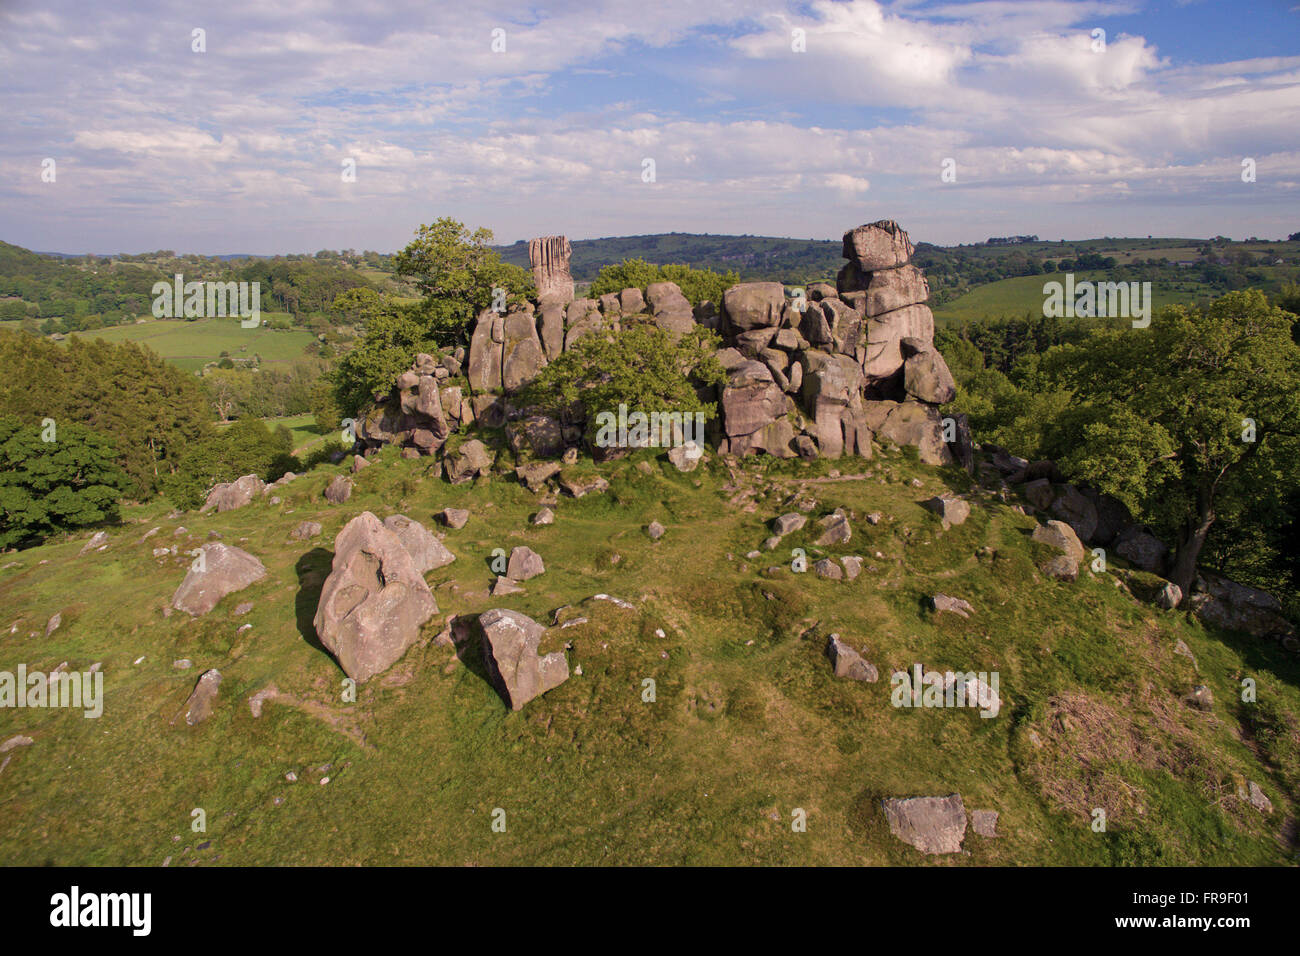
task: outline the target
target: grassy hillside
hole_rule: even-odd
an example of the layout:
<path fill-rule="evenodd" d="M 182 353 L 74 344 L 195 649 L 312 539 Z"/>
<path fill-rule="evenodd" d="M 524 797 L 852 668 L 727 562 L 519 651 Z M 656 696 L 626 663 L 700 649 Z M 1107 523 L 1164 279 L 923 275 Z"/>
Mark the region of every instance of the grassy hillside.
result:
<path fill-rule="evenodd" d="M 237 358 L 261 355 L 264 365 L 288 364 L 304 354 L 304 348 L 316 337 L 305 329 L 275 330 L 264 328 L 242 328 L 238 319 L 226 318 L 189 320 L 151 319 L 145 322 L 73 334 L 93 339 L 101 338 L 111 342 L 131 341 L 146 344 L 161 357 L 188 371 L 197 370 L 209 362 L 217 361 L 223 351 Z M 263 313 L 264 319 L 273 317 L 272 313 Z"/>
<path fill-rule="evenodd" d="M 1043 314 L 1044 284 L 1051 281 L 1064 283 L 1065 276 L 1053 273 L 1004 279 L 982 285 L 947 303 L 931 305 L 937 322 L 960 321 L 976 321 L 1004 317 L 1019 318 L 1028 313 L 1038 316 Z M 1195 283 L 1161 284 L 1152 283 L 1153 315 L 1168 304 L 1198 302 L 1209 298 L 1204 288 Z M 1102 271 L 1074 272 L 1075 282 L 1090 281 L 1114 281 Z"/>
<path fill-rule="evenodd" d="M 357 491 L 345 506 L 325 504 L 320 493 L 337 468 L 320 468 L 267 499 L 222 515 L 168 515 L 160 505 L 129 510 L 104 551 L 79 555 L 83 538 L 7 556 L 0 570 L 0 669 L 104 666 L 107 705 L 97 721 L 59 710 L 0 711 L 0 740 L 21 732 L 35 739 L 0 771 L 0 862 L 28 864 L 663 864 L 1281 864 L 1295 859 L 1284 833 L 1295 813 L 1295 753 L 1255 738 L 1237 691 L 1242 676 L 1257 680 L 1261 703 L 1300 714 L 1297 663 L 1269 643 L 1207 630 L 1185 614 L 1159 611 L 1131 596 L 1119 565 L 1070 586 L 1041 577 L 1035 564 L 1049 553 L 1027 538 L 1034 522 L 982 490 L 968 522 L 947 530 L 919 502 L 945 489 L 968 490 L 964 472 L 928 468 L 889 450 L 868 462 L 713 461 L 684 476 L 648 453 L 600 468 L 613 484 L 607 494 L 558 501 L 554 526 L 528 524 L 540 500 L 509 477 L 454 488 L 425 474 L 429 463 L 386 456 L 357 475 Z M 342 671 L 320 647 L 311 623 L 337 531 L 363 509 L 425 521 L 446 505 L 471 509 L 470 523 L 445 535 L 457 562 L 427 575 L 442 612 L 425 630 L 431 639 L 450 615 L 513 607 L 545 623 L 585 616 L 587 623 L 547 632 L 543 652 L 569 645 L 570 680 L 513 714 L 488 684 L 475 641 L 458 653 L 430 640 L 342 703 Z M 964 854 L 928 858 L 890 836 L 879 799 L 960 792 L 968 809 L 998 810 L 1000 839 L 967 835 Z M 798 496 L 817 500 L 812 518 L 841 506 L 852 514 L 853 541 L 830 550 L 867 558 L 861 578 L 837 583 L 790 571 L 791 547 L 819 556 L 808 530 L 789 535 L 777 551 L 747 560 Z M 215 534 L 263 559 L 269 576 L 197 619 L 163 612 L 196 547 Z M 928 668 L 1000 672 L 1003 707 L 995 719 L 972 711 L 894 709 L 888 675 L 919 660 Z M 517 596 L 489 597 L 491 551 L 528 544 L 548 567 Z M 172 724 L 200 673 L 213 666 L 225 675 L 215 716 L 195 728 Z M 830 631 L 860 650 L 882 673 L 875 685 L 835 679 L 823 651 Z M 1234 795 L 1237 779 L 1258 780 L 1276 808 L 1267 818 Z M 928 610 L 926 598 L 938 591 L 968 599 L 976 610 L 969 620 Z M 1218 703 L 1208 715 L 1180 703 L 1192 683 L 1208 684 Z M 326 533 L 312 542 L 290 541 L 288 531 L 306 519 L 322 521 Z M 281 694 L 254 720 L 246 699 L 274 682 Z M 1108 832 L 1091 830 L 1092 808 L 1107 809 Z M 632 611 L 590 598 L 600 592 L 632 601 Z M 207 833 L 190 831 L 192 809 L 206 810 Z M 642 530 L 654 518 L 668 528 L 656 544 Z M 807 811 L 807 833 L 791 832 L 793 809 Z M 491 831 L 493 808 L 506 810 L 507 832 Z M 1194 651 L 1200 670 L 1173 649 L 1180 638 Z M 46 639 L 45 621 L 59 611 L 63 626 Z M 645 678 L 657 683 L 656 702 L 642 702 Z M 179 554 L 154 558 L 152 549 L 175 544 Z"/>

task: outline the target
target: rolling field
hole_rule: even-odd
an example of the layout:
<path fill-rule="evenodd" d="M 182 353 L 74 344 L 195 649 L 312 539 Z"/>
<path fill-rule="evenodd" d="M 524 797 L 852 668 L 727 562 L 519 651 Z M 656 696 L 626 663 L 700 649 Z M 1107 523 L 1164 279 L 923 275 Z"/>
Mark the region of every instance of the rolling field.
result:
<path fill-rule="evenodd" d="M 1064 282 L 1063 274 L 1045 274 L 1008 278 L 976 287 L 969 292 L 945 304 L 931 306 L 936 322 L 940 324 L 957 321 L 976 321 L 1006 317 L 1021 319 L 1027 312 L 1041 316 L 1044 299 L 1043 286 L 1048 281 Z M 1193 283 L 1180 283 L 1173 287 L 1152 284 L 1153 315 L 1166 305 L 1173 303 L 1193 303 L 1205 294 L 1204 287 Z M 1100 271 L 1074 272 L 1076 284 L 1085 280 L 1107 281 L 1107 274 Z"/>
<path fill-rule="evenodd" d="M 207 363 L 218 360 L 222 351 L 228 352 L 232 358 L 250 358 L 255 354 L 260 355 L 265 366 L 288 364 L 302 355 L 304 349 L 314 338 L 311 332 L 299 329 L 279 331 L 266 328 L 244 329 L 236 318 L 212 318 L 191 321 L 177 320 L 152 320 L 139 324 L 120 326 L 72 334 L 117 343 L 131 341 L 147 345 L 160 356 L 187 371 L 195 371 Z M 272 313 L 263 313 L 264 318 L 272 318 Z"/>

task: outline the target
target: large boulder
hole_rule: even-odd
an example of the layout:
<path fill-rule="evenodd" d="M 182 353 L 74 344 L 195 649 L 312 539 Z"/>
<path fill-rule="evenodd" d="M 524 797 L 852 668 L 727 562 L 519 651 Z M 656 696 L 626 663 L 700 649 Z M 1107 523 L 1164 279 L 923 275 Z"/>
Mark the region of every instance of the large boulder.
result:
<path fill-rule="evenodd" d="M 217 484 L 208 495 L 200 511 L 207 512 L 214 509 L 219 513 L 245 506 L 265 491 L 266 487 L 265 483 L 255 475 L 250 474 L 242 477 L 233 482 Z"/>
<path fill-rule="evenodd" d="M 1067 484 L 1062 486 L 1051 505 L 1052 514 L 1072 527 L 1082 542 L 1092 541 L 1098 526 L 1098 518 L 1095 505 L 1074 486 Z"/>
<path fill-rule="evenodd" d="M 456 560 L 456 556 L 431 532 L 422 525 L 406 516 L 398 514 L 384 519 L 383 525 L 396 535 L 411 557 L 417 571 L 421 574 L 448 565 Z"/>
<path fill-rule="evenodd" d="M 171 600 L 171 606 L 196 617 L 208 613 L 225 595 L 244 589 L 267 574 L 266 568 L 256 557 L 240 549 L 216 541 L 204 545 Z"/>
<path fill-rule="evenodd" d="M 730 331 L 743 332 L 762 327 L 774 327 L 779 325 L 785 302 L 784 286 L 778 282 L 751 282 L 734 285 L 723 294 L 723 309 L 729 323 Z"/>
<path fill-rule="evenodd" d="M 881 220 L 874 223 L 863 225 L 846 232 L 843 237 L 842 256 L 854 263 L 865 273 L 883 269 L 890 269 L 907 264 L 914 249 L 906 233 L 892 220 Z"/>
<path fill-rule="evenodd" d="M 1227 629 L 1241 631 L 1255 636 L 1276 639 L 1294 639 L 1295 628 L 1282 614 L 1282 608 L 1278 599 L 1268 592 L 1240 584 L 1216 575 L 1202 573 L 1186 603 L 1202 621 Z"/>
<path fill-rule="evenodd" d="M 567 660 L 562 650 L 539 657 L 538 649 L 546 628 L 522 613 L 503 609 L 492 609 L 480 615 L 478 620 L 482 635 L 484 659 L 493 683 L 512 709 L 518 711 L 529 701 L 564 682 L 570 676 Z"/>
<path fill-rule="evenodd" d="M 1038 526 L 1031 535 L 1032 540 L 1045 544 L 1060 551 L 1078 562 L 1082 562 L 1086 556 L 1086 551 L 1077 534 L 1071 526 L 1060 520 L 1050 520 L 1044 525 Z"/>
<path fill-rule="evenodd" d="M 420 629 L 439 609 L 415 562 L 397 534 L 367 510 L 349 522 L 336 538 L 332 570 L 323 586 L 314 623 L 319 638 L 349 676 L 361 683 L 392 666 L 419 637 Z"/>
<path fill-rule="evenodd" d="M 625 288 L 619 294 L 620 311 L 624 315 L 635 315 L 644 313 L 646 309 L 645 300 L 640 288 Z"/>
<path fill-rule="evenodd" d="M 1138 527 L 1129 527 L 1119 534 L 1114 543 L 1114 552 L 1141 570 L 1158 574 L 1163 571 L 1168 548 L 1160 539 Z"/>
<path fill-rule="evenodd" d="M 917 797 L 902 799 L 887 799 L 883 801 L 883 809 L 892 834 L 926 854 L 943 854 L 960 852 L 967 825 L 966 811 L 959 794 L 954 793 L 946 797 Z"/>
<path fill-rule="evenodd" d="M 539 296 L 544 297 L 550 296 L 566 301 L 572 299 L 574 294 L 574 284 L 570 269 L 571 245 L 565 236 L 548 236 L 530 239 L 528 246 L 530 264 Z"/>

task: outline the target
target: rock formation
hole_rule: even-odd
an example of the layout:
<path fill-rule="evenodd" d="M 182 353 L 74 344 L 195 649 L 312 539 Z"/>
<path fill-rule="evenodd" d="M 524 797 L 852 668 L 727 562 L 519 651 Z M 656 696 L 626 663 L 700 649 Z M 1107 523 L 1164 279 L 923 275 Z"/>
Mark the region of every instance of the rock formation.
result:
<path fill-rule="evenodd" d="M 529 258 L 539 299 L 553 299 L 567 303 L 574 298 L 574 283 L 570 270 L 571 245 L 565 236 L 551 236 L 531 239 L 528 246 Z"/>
<path fill-rule="evenodd" d="M 575 298 L 569 263 L 570 245 L 562 236 L 533 239 L 528 246 L 539 294 L 536 302 L 512 303 L 504 313 L 486 309 L 475 319 L 467 359 L 465 387 L 450 384 L 448 368 L 424 354 L 364 418 L 358 438 L 365 449 L 392 442 L 419 454 L 437 454 L 451 432 L 471 424 L 504 428 L 515 454 L 552 459 L 581 441 L 588 409 L 575 408 L 558 419 L 516 405 L 511 398 L 547 365 L 584 336 L 599 330 L 618 331 L 631 321 L 649 321 L 677 339 L 700 323 L 717 330 L 724 341 L 718 357 L 728 374 L 716 397 L 720 413 L 709 442 L 723 453 L 821 457 L 870 456 L 873 439 L 917 447 L 923 462 L 973 467 L 973 446 L 964 416 L 942 417 L 937 408 L 955 398 L 955 381 L 933 342 L 934 325 L 924 276 L 910 261 L 913 245 L 895 221 L 885 220 L 851 229 L 842 240 L 846 263 L 834 284 L 818 283 L 792 297 L 779 282 L 741 283 L 726 290 L 722 301 L 693 307 L 676 284 L 663 281 L 599 298 Z"/>

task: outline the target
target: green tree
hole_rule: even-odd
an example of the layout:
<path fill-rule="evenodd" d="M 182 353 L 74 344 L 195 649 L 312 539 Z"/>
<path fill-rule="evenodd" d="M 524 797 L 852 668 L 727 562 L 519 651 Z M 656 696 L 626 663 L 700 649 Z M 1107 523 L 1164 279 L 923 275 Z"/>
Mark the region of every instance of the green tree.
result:
<path fill-rule="evenodd" d="M 411 365 L 416 353 L 437 351 L 437 344 L 430 329 L 417 310 L 398 305 L 369 318 L 364 336 L 352 350 L 339 359 L 331 375 L 336 407 L 345 414 L 355 416 L 374 399 L 375 393 L 389 390 L 398 375 Z"/>
<path fill-rule="evenodd" d="M 495 288 L 506 290 L 507 301 L 518 301 L 535 290 L 530 273 L 519 267 L 502 262 L 498 253 L 488 246 L 494 235 L 486 227 L 470 231 L 462 222 L 444 216 L 431 224 L 420 225 L 412 241 L 393 258 L 396 274 L 412 279 L 425 298 L 419 311 L 427 325 L 429 335 L 448 344 L 467 341 L 466 330 L 477 313 L 493 304 Z"/>
<path fill-rule="evenodd" d="M 602 411 L 616 412 L 621 404 L 627 404 L 628 411 L 702 413 L 711 418 L 716 412 L 716 404 L 701 401 L 694 385 L 718 384 L 725 375 L 714 354 L 721 341 L 715 333 L 698 326 L 675 343 L 666 331 L 645 322 L 625 327 L 620 333 L 594 333 L 583 336 L 570 348 L 541 370 L 537 377 L 517 395 L 518 404 L 546 409 L 558 415 L 581 403 L 587 414 L 587 435 L 589 443 L 596 430 L 595 414 Z"/>
<path fill-rule="evenodd" d="M 56 427 L 54 442 L 45 442 L 42 426 L 24 426 L 13 416 L 0 417 L 0 549 L 38 542 L 51 534 L 118 519 L 121 495 L 128 485 L 127 477 L 118 464 L 113 440 L 72 422 Z"/>
<path fill-rule="evenodd" d="M 290 455 L 292 443 L 291 432 L 281 424 L 274 433 L 259 419 L 242 419 L 190 447 L 182 458 L 176 471 L 164 480 L 164 493 L 176 507 L 189 510 L 200 506 L 213 486 L 219 483 L 232 481 L 247 474 L 253 474 L 267 481 L 275 480 L 289 470 L 297 470 L 300 466 Z"/>
<path fill-rule="evenodd" d="M 1291 337 L 1291 315 L 1269 305 L 1261 291 L 1228 292 L 1204 311 L 1171 305 L 1145 330 L 1100 329 L 1081 345 L 1052 348 L 1040 363 L 1041 374 L 1071 391 L 1076 408 L 1055 422 L 1058 448 L 1071 448 L 1062 459 L 1067 471 L 1132 503 L 1176 539 L 1168 577 L 1188 594 L 1201 553 L 1220 513 L 1282 508 L 1300 481 L 1300 350 Z"/>

